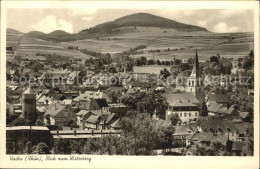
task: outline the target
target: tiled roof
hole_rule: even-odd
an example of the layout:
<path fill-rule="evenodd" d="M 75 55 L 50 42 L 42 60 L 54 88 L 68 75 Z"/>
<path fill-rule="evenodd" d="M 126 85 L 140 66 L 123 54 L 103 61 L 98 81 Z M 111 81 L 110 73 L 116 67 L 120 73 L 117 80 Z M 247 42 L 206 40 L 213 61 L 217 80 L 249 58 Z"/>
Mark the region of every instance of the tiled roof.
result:
<path fill-rule="evenodd" d="M 55 116 L 59 113 L 65 108 L 67 107 L 65 105 L 57 104 L 52 104 L 46 108 L 46 114 L 45 112 L 44 116 L 49 115 L 54 117 Z"/>
<path fill-rule="evenodd" d="M 178 107 L 198 107 L 196 105 L 186 101 L 177 101 L 172 104 L 171 105 L 171 106 Z"/>
<path fill-rule="evenodd" d="M 193 133 L 191 129 L 188 125 L 182 125 L 180 126 L 174 126 L 175 130 L 174 134 L 172 135 L 189 135 Z"/>
<path fill-rule="evenodd" d="M 209 120 L 202 121 L 202 122 L 198 124 L 202 129 L 202 130 L 206 129 L 208 132 L 211 128 L 214 131 L 218 130 L 219 128 L 223 130 L 223 132 L 229 132 L 228 130 L 232 131 L 233 132 L 237 132 L 236 126 L 228 120 L 224 119 L 207 119 Z"/>
<path fill-rule="evenodd" d="M 97 91 L 86 91 L 86 92 L 73 99 L 75 101 L 85 100 L 96 99 L 101 99 L 103 98 L 107 100 L 107 102 L 111 102 L 111 100 L 105 93 Z"/>
<path fill-rule="evenodd" d="M 178 101 L 184 102 L 188 103 L 187 102 L 194 104 L 198 104 L 199 102 L 197 98 L 193 95 L 190 93 L 172 93 L 170 94 L 165 94 L 164 96 L 166 97 L 167 101 L 170 104 L 168 105 L 173 105 L 174 103 Z"/>
<path fill-rule="evenodd" d="M 226 144 L 226 143 L 228 140 L 228 135 L 223 134 L 222 136 L 222 134 L 218 135 L 215 135 L 211 132 L 203 132 L 199 133 L 196 133 L 189 138 L 190 140 L 195 141 L 210 141 L 210 142 L 214 141 L 218 141 L 224 144 Z"/>
<path fill-rule="evenodd" d="M 76 114 L 80 116 L 81 114 L 83 116 L 89 112 L 88 110 L 81 110 Z"/>
<path fill-rule="evenodd" d="M 114 128 L 120 128 L 121 126 L 121 121 L 119 117 L 115 122 L 113 122 L 110 126 Z"/>
<path fill-rule="evenodd" d="M 219 103 L 228 103 L 229 101 L 228 97 L 226 96 L 228 95 L 222 94 L 209 94 L 208 97 L 208 101 L 213 101 Z"/>
<path fill-rule="evenodd" d="M 245 146 L 245 142 L 240 141 L 237 141 L 233 142 L 232 146 L 232 150 L 235 151 L 242 151 L 244 146 Z"/>
<path fill-rule="evenodd" d="M 242 123 L 234 123 L 234 124 L 237 129 L 239 134 L 245 134 L 247 129 L 250 125 L 250 123 L 240 122 Z"/>
<path fill-rule="evenodd" d="M 52 99 L 57 100 L 63 99 L 61 98 L 64 97 L 64 95 L 60 94 L 58 94 Z"/>
<path fill-rule="evenodd" d="M 230 107 L 230 108 L 225 107 L 221 107 L 218 111 L 218 113 L 223 114 L 230 114 L 234 112 L 235 110 L 235 109 Z"/>
<path fill-rule="evenodd" d="M 91 123 L 97 123 L 99 118 L 101 117 L 99 116 L 92 115 L 88 117 L 85 121 Z"/>
<path fill-rule="evenodd" d="M 249 112 L 239 112 L 239 114 L 242 118 L 246 118 L 248 116 Z"/>
<path fill-rule="evenodd" d="M 106 99 L 94 99 L 91 101 L 95 101 L 101 109 L 103 107 L 108 107 L 108 105 Z"/>
<path fill-rule="evenodd" d="M 15 126 L 15 125 L 23 120 L 23 118 L 19 117 L 15 119 L 14 120 L 7 124 L 7 126 Z"/>
<path fill-rule="evenodd" d="M 109 123 L 115 115 L 115 113 L 111 113 L 113 114 L 109 114 L 107 118 L 105 123 Z"/>

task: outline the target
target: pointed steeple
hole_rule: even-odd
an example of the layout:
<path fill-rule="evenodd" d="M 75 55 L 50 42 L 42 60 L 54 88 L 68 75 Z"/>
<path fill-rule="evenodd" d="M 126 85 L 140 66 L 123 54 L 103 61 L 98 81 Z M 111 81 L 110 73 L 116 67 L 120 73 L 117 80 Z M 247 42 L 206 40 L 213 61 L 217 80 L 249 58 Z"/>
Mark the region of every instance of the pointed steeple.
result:
<path fill-rule="evenodd" d="M 196 51 L 195 60 L 194 60 L 192 72 L 190 76 L 192 76 L 198 78 L 200 77 L 199 70 L 199 63 L 198 59 L 197 48 Z"/>
<path fill-rule="evenodd" d="M 31 88 L 30 84 L 29 86 L 25 92 L 23 93 L 26 94 L 33 94 Z"/>

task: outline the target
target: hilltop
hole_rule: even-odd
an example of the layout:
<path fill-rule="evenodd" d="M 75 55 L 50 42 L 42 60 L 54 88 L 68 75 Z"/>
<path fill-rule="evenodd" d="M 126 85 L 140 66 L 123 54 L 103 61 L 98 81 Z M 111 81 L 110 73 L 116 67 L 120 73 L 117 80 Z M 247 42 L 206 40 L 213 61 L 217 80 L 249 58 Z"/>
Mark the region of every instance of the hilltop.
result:
<path fill-rule="evenodd" d="M 107 22 L 96 26 L 88 30 L 91 32 L 110 31 L 117 28 L 124 27 L 157 27 L 170 29 L 174 29 L 180 31 L 194 32 L 195 31 L 207 31 L 207 29 L 197 26 L 185 24 L 172 20 L 162 17 L 146 13 L 136 13 L 119 18 L 112 22 Z"/>
<path fill-rule="evenodd" d="M 86 39 L 96 38 L 100 38 L 108 36 L 114 36 L 119 35 L 123 33 L 134 32 L 136 27 L 156 28 L 171 29 L 178 31 L 187 32 L 208 32 L 207 29 L 197 26 L 185 24 L 172 20 L 162 17 L 146 13 L 137 13 L 122 17 L 117 19 L 112 22 L 107 22 L 100 24 L 88 29 L 83 30 L 78 33 L 72 34 L 59 30 L 46 34 L 36 31 L 31 32 L 27 33 L 29 36 L 49 41 L 60 42 L 72 41 Z M 127 28 L 129 29 L 122 29 Z M 131 29 L 128 28 L 131 27 Z"/>

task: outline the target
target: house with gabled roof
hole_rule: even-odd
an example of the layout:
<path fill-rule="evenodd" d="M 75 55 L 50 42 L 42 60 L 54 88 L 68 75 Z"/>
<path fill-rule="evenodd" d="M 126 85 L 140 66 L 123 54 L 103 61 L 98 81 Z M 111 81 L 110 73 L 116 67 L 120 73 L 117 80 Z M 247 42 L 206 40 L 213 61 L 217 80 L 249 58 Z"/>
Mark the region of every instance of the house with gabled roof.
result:
<path fill-rule="evenodd" d="M 199 132 L 208 132 L 212 133 L 216 135 L 227 135 L 229 140 L 232 141 L 236 141 L 238 136 L 238 130 L 236 126 L 230 121 L 225 119 L 220 119 L 221 118 L 217 119 L 212 119 L 204 120 L 199 123 L 198 123 L 197 127 Z"/>
<path fill-rule="evenodd" d="M 47 125 L 52 125 L 65 126 L 71 121 L 77 121 L 76 117 L 77 117 L 76 113 L 68 106 L 63 105 L 58 103 L 56 103 L 48 106 L 45 111 L 45 114 L 43 115 L 44 119 L 44 123 Z"/>
<path fill-rule="evenodd" d="M 229 99 L 227 95 L 225 94 L 209 94 L 207 98 L 207 104 L 214 102 L 214 103 L 221 104 L 226 107 L 227 107 L 229 103 Z"/>
<path fill-rule="evenodd" d="M 199 102 L 195 96 L 190 93 L 172 93 L 170 94 L 165 94 L 166 99 L 169 104 L 169 106 L 167 110 L 166 109 L 166 114 L 165 116 L 167 120 L 171 114 L 176 114 L 179 116 L 183 123 L 189 124 L 192 120 L 197 120 L 199 116 L 199 108 L 198 106 Z"/>

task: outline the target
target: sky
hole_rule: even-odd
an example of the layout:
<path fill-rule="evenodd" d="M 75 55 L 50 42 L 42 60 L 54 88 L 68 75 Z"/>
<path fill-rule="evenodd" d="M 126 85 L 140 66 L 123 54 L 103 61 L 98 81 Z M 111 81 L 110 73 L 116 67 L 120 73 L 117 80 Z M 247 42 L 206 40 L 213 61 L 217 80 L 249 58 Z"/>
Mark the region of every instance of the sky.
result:
<path fill-rule="evenodd" d="M 105 22 L 112 21 L 116 19 L 127 15 L 141 12 L 148 13 L 174 20 L 182 23 L 200 26 L 205 28 L 210 31 L 219 33 L 234 32 L 253 32 L 254 26 L 253 10 L 247 9 L 176 9 L 106 9 L 77 8 L 71 9 L 43 8 L 33 9 L 9 8 L 7 10 L 6 27 L 14 29 L 26 33 L 32 31 L 40 31 L 45 33 L 49 33 L 55 30 L 62 30 L 71 33 L 76 33 L 84 29 L 86 29 Z"/>

